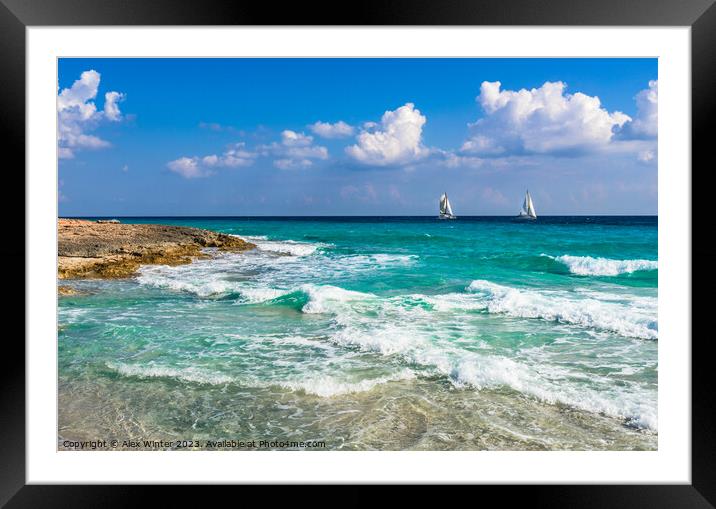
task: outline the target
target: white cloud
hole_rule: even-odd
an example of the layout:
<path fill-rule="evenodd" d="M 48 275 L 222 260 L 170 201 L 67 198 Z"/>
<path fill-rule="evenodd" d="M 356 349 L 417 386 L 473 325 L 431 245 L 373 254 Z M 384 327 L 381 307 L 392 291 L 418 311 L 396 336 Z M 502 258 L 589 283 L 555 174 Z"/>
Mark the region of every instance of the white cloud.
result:
<path fill-rule="evenodd" d="M 58 111 L 66 111 L 75 109 L 79 116 L 86 120 L 92 118 L 96 112 L 96 105 L 89 100 L 96 98 L 98 88 L 100 81 L 100 74 L 93 70 L 89 70 L 82 73 L 79 79 L 74 82 L 71 88 L 63 89 L 58 95 L 57 101 Z"/>
<path fill-rule="evenodd" d="M 354 127 L 348 124 L 343 121 L 339 121 L 334 124 L 318 121 L 309 126 L 309 127 L 313 133 L 324 138 L 339 138 L 351 136 L 354 132 Z"/>
<path fill-rule="evenodd" d="M 276 142 L 258 147 L 264 155 L 273 155 L 277 157 L 272 164 L 277 168 L 282 169 L 288 169 L 307 168 L 313 166 L 313 160 L 326 160 L 329 156 L 327 148 L 322 146 L 313 145 L 313 137 L 308 135 L 290 130 L 284 130 L 281 134 L 281 143 Z"/>
<path fill-rule="evenodd" d="M 219 159 L 217 155 L 208 155 L 210 156 L 206 156 L 201 159 L 202 163 L 207 166 L 215 166 L 219 163 Z"/>
<path fill-rule="evenodd" d="M 190 157 L 182 157 L 167 164 L 169 170 L 178 174 L 187 179 L 205 177 L 212 174 L 210 171 L 202 167 L 199 163 L 199 159 L 196 157 L 188 158 Z"/>
<path fill-rule="evenodd" d="M 393 111 L 387 111 L 383 114 L 380 124 L 373 127 L 374 131 L 365 130 L 357 136 L 357 144 L 345 148 L 347 155 L 364 164 L 381 166 L 409 164 L 426 157 L 431 151 L 422 144 L 422 130 L 427 118 L 421 114 L 412 103 L 408 103 Z"/>
<path fill-rule="evenodd" d="M 648 88 L 640 91 L 635 97 L 637 112 L 633 122 L 629 123 L 624 130 L 624 137 L 641 138 L 656 138 L 658 131 L 658 80 L 653 80 L 648 82 Z"/>
<path fill-rule="evenodd" d="M 632 119 L 620 111 L 609 112 L 602 107 L 599 98 L 586 95 L 582 93 L 565 94 L 566 85 L 562 82 L 546 82 L 539 88 L 517 90 L 501 90 L 501 83 L 484 81 L 481 86 L 480 95 L 476 98 L 485 113 L 484 117 L 471 125 L 474 135 L 461 146 L 464 152 L 486 156 L 498 156 L 525 153 L 548 154 L 567 154 L 596 150 L 609 144 L 616 130 Z"/>
<path fill-rule="evenodd" d="M 283 158 L 281 159 L 276 159 L 273 164 L 276 168 L 283 169 L 294 169 L 307 168 L 313 165 L 312 161 L 308 159 L 293 159 Z"/>
<path fill-rule="evenodd" d="M 444 155 L 443 165 L 448 168 L 461 168 L 459 167 L 478 168 L 484 165 L 485 160 L 479 157 L 458 155 L 451 152 L 445 152 Z"/>
<path fill-rule="evenodd" d="M 112 121 L 119 121 L 121 118 L 121 113 L 117 103 L 124 99 L 124 94 L 113 91 L 105 93 L 104 111 L 106 118 Z"/>
<path fill-rule="evenodd" d="M 293 147 L 298 147 L 312 145 L 313 137 L 300 133 L 290 130 L 284 130 L 281 134 L 282 140 L 282 144 L 286 146 Z"/>
<path fill-rule="evenodd" d="M 213 154 L 201 157 L 184 157 L 168 162 L 167 166 L 169 170 L 189 179 L 194 178 L 201 178 L 210 176 L 214 174 L 213 168 L 222 167 L 234 168 L 252 166 L 256 157 L 256 153 L 246 150 L 244 142 L 240 142 L 229 146 L 225 152 L 221 155 Z"/>
<path fill-rule="evenodd" d="M 328 159 L 328 152 L 326 148 L 321 146 L 308 146 L 306 147 L 294 147 L 290 148 L 285 151 L 286 155 L 287 155 L 293 158 L 303 158 L 324 159 Z"/>
<path fill-rule="evenodd" d="M 73 158 L 76 150 L 84 148 L 96 149 L 110 146 L 109 142 L 87 132 L 96 129 L 103 120 L 118 121 L 122 118 L 118 103 L 124 99 L 124 94 L 115 91 L 107 92 L 104 97 L 104 111 L 98 111 L 94 100 L 97 96 L 101 75 L 92 69 L 82 73 L 79 79 L 75 81 L 71 87 L 61 90 L 57 96 L 58 126 L 57 140 L 58 144 L 58 157 L 63 158 Z"/>
<path fill-rule="evenodd" d="M 232 168 L 252 166 L 257 154 L 246 149 L 244 141 L 229 146 L 227 150 L 220 156 L 214 156 L 215 159 L 213 165 L 215 165 Z"/>

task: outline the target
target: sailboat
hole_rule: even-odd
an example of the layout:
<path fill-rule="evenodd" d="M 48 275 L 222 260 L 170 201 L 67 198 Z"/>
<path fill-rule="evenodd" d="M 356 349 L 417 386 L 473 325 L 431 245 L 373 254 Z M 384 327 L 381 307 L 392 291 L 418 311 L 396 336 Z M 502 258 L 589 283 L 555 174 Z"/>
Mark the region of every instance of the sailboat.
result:
<path fill-rule="evenodd" d="M 453 213 L 447 194 L 448 193 L 443 193 L 440 198 L 439 207 L 439 219 L 456 219 L 456 217 Z"/>
<path fill-rule="evenodd" d="M 523 204 L 517 219 L 524 220 L 535 220 L 537 217 L 532 199 L 529 191 L 527 191 L 525 197 Z"/>

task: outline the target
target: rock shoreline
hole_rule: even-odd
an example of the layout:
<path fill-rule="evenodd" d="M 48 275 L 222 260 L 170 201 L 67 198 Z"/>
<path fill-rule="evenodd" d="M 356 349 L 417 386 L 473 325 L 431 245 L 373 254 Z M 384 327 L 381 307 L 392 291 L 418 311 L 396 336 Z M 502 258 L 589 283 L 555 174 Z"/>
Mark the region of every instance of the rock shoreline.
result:
<path fill-rule="evenodd" d="M 225 251 L 239 252 L 254 249 L 255 245 L 233 236 L 197 228 L 156 224 L 144 224 L 102 223 L 86 220 L 60 218 L 58 222 L 58 279 L 74 279 L 95 278 L 104 279 L 132 277 L 141 265 L 156 264 L 177 265 L 189 263 L 194 259 L 210 256 L 201 251 L 210 247 Z"/>

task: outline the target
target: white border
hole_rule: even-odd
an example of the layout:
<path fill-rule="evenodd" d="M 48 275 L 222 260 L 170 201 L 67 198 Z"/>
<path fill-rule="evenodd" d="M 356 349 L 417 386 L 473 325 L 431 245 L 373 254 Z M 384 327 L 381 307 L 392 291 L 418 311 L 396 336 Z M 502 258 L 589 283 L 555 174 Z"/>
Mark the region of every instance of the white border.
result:
<path fill-rule="evenodd" d="M 480 482 L 587 483 L 659 482 L 690 483 L 690 351 L 690 230 L 690 28 L 347 28 L 88 28 L 32 27 L 27 30 L 27 324 L 27 482 L 269 482 L 273 481 Z M 551 56 L 601 57 L 642 56 L 659 58 L 659 393 L 659 450 L 650 452 L 262 452 L 251 454 L 220 452 L 56 452 L 56 244 L 57 191 L 55 150 L 56 58 L 69 56 L 177 56 L 286 56 L 525 57 Z"/>

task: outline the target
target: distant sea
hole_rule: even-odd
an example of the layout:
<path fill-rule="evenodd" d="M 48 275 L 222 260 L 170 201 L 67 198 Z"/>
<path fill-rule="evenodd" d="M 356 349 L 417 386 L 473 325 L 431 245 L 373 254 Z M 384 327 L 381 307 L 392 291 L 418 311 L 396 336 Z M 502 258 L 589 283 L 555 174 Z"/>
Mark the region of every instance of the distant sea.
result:
<path fill-rule="evenodd" d="M 656 217 L 541 217 L 532 223 L 497 217 L 463 217 L 450 221 L 424 217 L 255 218 L 119 218 L 125 223 L 156 223 L 192 226 L 240 236 L 258 245 L 247 253 L 224 253 L 183 266 L 147 266 L 133 279 L 62 281 L 83 294 L 59 298 L 59 446 L 66 439 L 321 440 L 328 449 L 350 450 L 445 449 L 472 450 L 621 450 L 657 448 L 658 254 Z"/>

